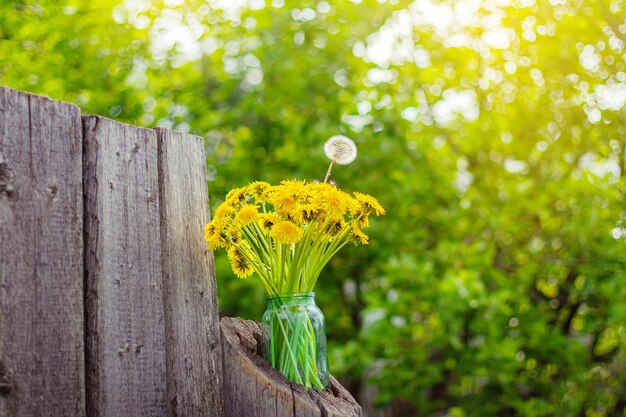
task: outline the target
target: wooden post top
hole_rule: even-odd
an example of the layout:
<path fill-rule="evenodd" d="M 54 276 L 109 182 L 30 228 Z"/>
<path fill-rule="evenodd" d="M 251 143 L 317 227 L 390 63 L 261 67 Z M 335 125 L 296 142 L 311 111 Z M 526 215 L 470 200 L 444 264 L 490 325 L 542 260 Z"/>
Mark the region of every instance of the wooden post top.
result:
<path fill-rule="evenodd" d="M 359 417 L 363 414 L 361 408 L 347 390 L 340 385 L 336 379 L 330 376 L 328 388 L 324 391 L 304 390 L 303 386 L 289 381 L 279 372 L 271 367 L 267 361 L 259 356 L 261 349 L 261 329 L 258 322 L 237 318 L 225 317 L 220 320 L 224 358 L 224 376 L 226 416 L 239 417 L 255 416 L 274 417 L 292 416 L 296 417 Z"/>

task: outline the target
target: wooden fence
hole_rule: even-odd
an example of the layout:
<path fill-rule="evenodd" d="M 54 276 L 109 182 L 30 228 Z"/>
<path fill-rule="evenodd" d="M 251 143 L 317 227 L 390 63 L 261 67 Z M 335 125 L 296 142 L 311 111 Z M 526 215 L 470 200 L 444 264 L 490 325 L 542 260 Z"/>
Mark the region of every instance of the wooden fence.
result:
<path fill-rule="evenodd" d="M 0 87 L 0 416 L 104 416 L 108 417 L 179 416 L 361 416 L 361 408 L 333 378 L 326 392 L 308 392 L 286 380 L 255 353 L 261 350 L 258 323 L 224 317 L 220 328 L 212 253 L 205 246 L 202 229 L 209 219 L 203 139 L 167 129 L 143 129 L 96 116 L 82 116 L 75 105 Z"/>

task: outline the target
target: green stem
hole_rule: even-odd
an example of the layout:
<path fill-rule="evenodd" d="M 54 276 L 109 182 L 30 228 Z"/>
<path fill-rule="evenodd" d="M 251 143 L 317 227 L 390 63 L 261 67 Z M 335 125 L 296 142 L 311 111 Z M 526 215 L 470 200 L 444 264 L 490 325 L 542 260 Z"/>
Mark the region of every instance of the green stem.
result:
<path fill-rule="evenodd" d="M 273 328 L 269 330 L 272 337 L 270 341 L 270 363 L 290 380 L 302 384 L 306 389 L 311 388 L 322 389 L 324 388 L 319 376 L 316 361 L 316 340 L 314 330 L 310 319 L 305 312 L 294 312 L 295 314 L 290 317 L 282 318 L 277 315 L 271 321 Z M 278 351 L 280 358 L 276 363 L 275 359 Z"/>
<path fill-rule="evenodd" d="M 279 318 L 278 317 L 278 321 L 284 336 L 283 342 L 285 347 L 286 347 L 289 354 L 289 358 L 291 361 L 295 369 L 295 375 L 299 381 L 294 381 L 302 384 L 302 379 L 297 371 L 298 365 L 297 367 L 297 362 L 290 345 L 286 330 L 285 329 L 281 319 Z"/>
<path fill-rule="evenodd" d="M 333 166 L 333 161 L 331 161 L 326 174 L 324 179 L 324 183 L 327 183 L 330 176 L 331 175 L 331 171 Z"/>

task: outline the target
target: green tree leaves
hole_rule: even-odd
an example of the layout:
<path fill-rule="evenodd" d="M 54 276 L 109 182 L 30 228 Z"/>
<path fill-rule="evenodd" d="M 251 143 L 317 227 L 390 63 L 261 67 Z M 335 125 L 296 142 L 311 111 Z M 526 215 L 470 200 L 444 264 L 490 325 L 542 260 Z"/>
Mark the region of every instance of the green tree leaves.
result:
<path fill-rule="evenodd" d="M 378 403 L 403 402 L 406 415 L 618 416 L 624 410 L 626 318 L 625 300 L 626 234 L 625 183 L 626 75 L 623 1 L 385 2 L 364 0 L 360 2 L 251 2 L 249 7 L 221 9 L 215 3 L 187 2 L 13 2 L 0 4 L 0 83 L 78 103 L 84 110 L 147 126 L 164 125 L 205 136 L 212 207 L 217 207 L 228 189 L 256 180 L 321 179 L 326 171 L 323 140 L 339 132 L 355 139 L 360 155 L 351 166 L 333 168 L 333 179 L 345 190 L 372 193 L 388 208 L 388 215 L 373 224 L 369 248 L 349 248 L 329 263 L 318 284 L 318 302 L 327 317 L 332 370 L 355 389 L 369 379 L 379 387 Z M 223 312 L 258 319 L 264 309 L 261 283 L 234 279 L 224 258 L 216 258 Z"/>

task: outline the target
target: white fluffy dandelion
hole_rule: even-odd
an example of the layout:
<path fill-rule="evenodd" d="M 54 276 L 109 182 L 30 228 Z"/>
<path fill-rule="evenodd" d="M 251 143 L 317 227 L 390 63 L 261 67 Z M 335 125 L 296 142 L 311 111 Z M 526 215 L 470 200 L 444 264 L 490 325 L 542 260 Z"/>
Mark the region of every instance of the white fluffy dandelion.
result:
<path fill-rule="evenodd" d="M 335 135 L 327 140 L 324 146 L 324 151 L 327 157 L 334 163 L 341 165 L 347 165 L 354 161 L 357 155 L 357 148 L 354 142 L 349 138 L 342 135 Z"/>
<path fill-rule="evenodd" d="M 347 165 L 354 161 L 357 155 L 357 148 L 354 142 L 348 137 L 341 135 L 334 135 L 325 142 L 324 149 L 325 154 L 331 161 L 324 180 L 326 183 L 331 173 L 332 167 L 334 163 L 341 165 Z"/>

